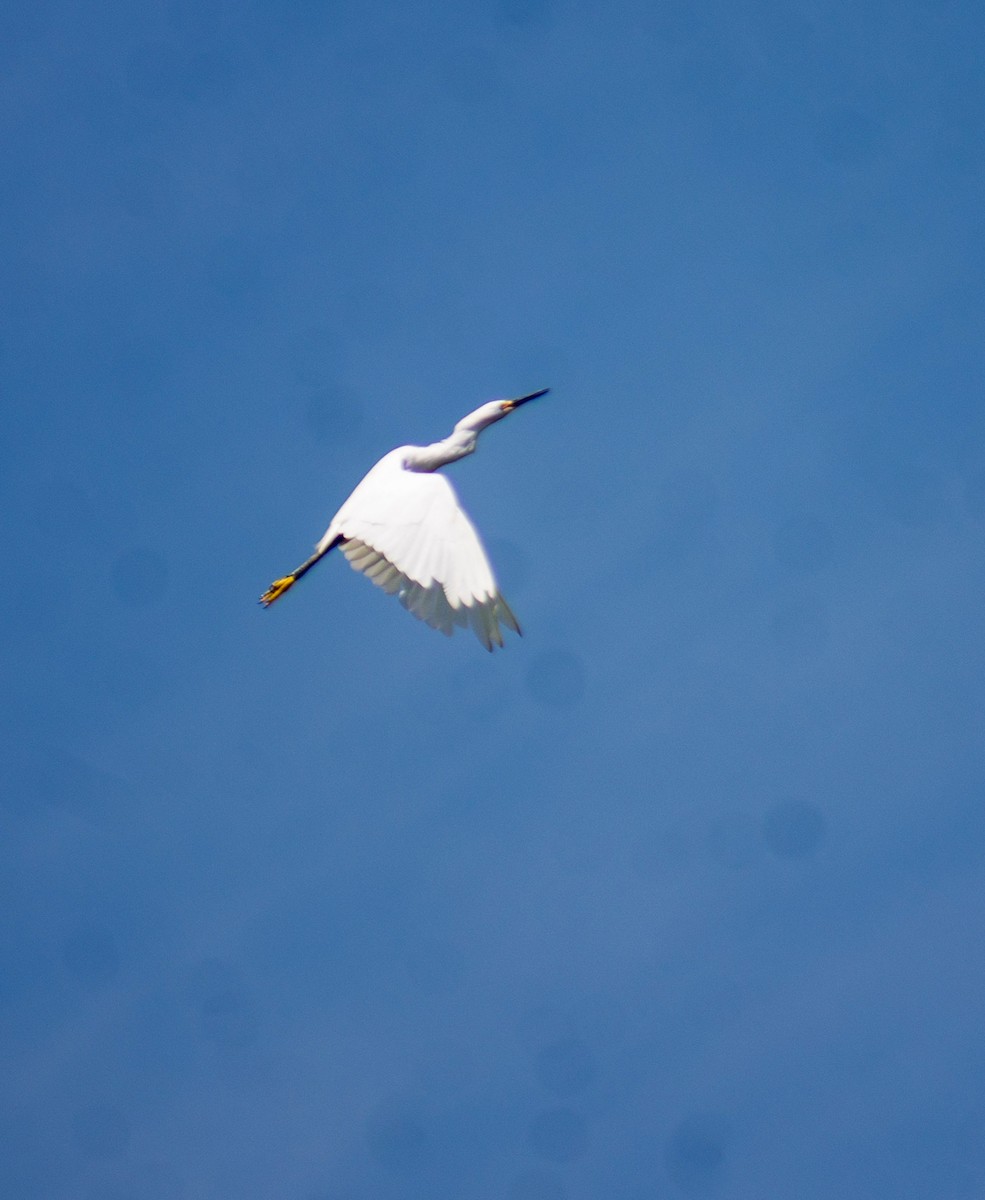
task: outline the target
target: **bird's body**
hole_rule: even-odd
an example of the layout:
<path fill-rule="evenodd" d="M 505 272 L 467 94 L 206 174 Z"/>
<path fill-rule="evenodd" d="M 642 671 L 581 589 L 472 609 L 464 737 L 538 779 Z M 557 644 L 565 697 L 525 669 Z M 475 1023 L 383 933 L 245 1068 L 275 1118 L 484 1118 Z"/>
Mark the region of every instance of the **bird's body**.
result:
<path fill-rule="evenodd" d="M 368 472 L 336 514 L 308 560 L 288 576 L 276 581 L 260 599 L 268 607 L 335 546 L 339 546 L 349 563 L 387 593 L 396 595 L 412 614 L 449 636 L 456 627 L 471 627 L 487 649 L 503 645 L 500 622 L 520 634 L 519 624 L 502 596 L 478 534 L 460 504 L 451 483 L 437 469 L 474 452 L 480 432 L 523 403 L 543 395 L 547 389 L 517 399 L 489 402 L 459 421 L 449 438 L 423 447 L 403 446 L 389 452 Z"/>

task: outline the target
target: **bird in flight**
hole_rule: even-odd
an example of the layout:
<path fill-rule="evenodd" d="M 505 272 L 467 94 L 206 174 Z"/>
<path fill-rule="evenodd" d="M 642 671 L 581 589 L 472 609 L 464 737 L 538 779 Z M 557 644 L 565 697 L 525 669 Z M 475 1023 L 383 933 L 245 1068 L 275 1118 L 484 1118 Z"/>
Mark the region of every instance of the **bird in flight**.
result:
<path fill-rule="evenodd" d="M 465 513 L 449 480 L 438 472 L 441 467 L 474 453 L 480 432 L 523 405 L 548 393 L 547 388 L 521 397 L 488 402 L 460 420 L 447 438 L 426 446 L 402 446 L 389 452 L 368 472 L 336 514 L 311 557 L 285 577 L 275 580 L 259 599 L 268 608 L 337 545 L 351 565 L 387 593 L 394 594 L 412 615 L 450 637 L 456 627 L 470 627 L 488 651 L 504 646 L 500 623 L 520 634 L 520 626 L 501 593 L 479 535 Z"/>

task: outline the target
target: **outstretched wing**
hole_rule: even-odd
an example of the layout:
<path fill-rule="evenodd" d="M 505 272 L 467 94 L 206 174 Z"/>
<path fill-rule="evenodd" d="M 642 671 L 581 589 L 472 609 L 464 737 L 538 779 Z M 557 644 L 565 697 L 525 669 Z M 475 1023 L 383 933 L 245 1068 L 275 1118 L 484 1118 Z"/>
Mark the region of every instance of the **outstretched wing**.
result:
<path fill-rule="evenodd" d="M 412 615 L 450 636 L 456 627 L 471 627 L 488 651 L 503 644 L 500 622 L 520 634 L 518 622 L 500 592 L 478 533 L 463 511 L 451 483 L 444 475 L 404 470 L 396 451 L 380 462 L 358 486 L 333 521 L 329 533 L 341 538 L 340 548 L 350 564 L 389 594 L 395 594 Z"/>

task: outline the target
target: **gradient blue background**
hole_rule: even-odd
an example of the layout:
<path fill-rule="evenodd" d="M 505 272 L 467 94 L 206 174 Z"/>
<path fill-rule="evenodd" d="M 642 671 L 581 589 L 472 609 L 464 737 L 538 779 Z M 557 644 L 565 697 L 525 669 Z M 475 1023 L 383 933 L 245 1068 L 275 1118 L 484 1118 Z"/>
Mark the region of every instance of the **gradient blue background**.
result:
<path fill-rule="evenodd" d="M 468 3 L 112 2 L 8 6 L 0 22 L 3 77 L 2 518 L 5 553 L 0 1020 L 4 1197 L 37 1200 L 654 1200 L 665 1197 L 959 1200 L 985 1190 L 985 774 L 981 540 L 985 521 L 983 23 L 979 4 L 954 2 Z M 490 658 L 470 635 L 446 642 L 332 558 L 269 613 L 254 603 L 263 586 L 301 560 L 359 476 L 393 444 L 432 441 L 481 401 L 550 385 L 553 394 L 496 427 L 454 475 L 527 634 Z"/>

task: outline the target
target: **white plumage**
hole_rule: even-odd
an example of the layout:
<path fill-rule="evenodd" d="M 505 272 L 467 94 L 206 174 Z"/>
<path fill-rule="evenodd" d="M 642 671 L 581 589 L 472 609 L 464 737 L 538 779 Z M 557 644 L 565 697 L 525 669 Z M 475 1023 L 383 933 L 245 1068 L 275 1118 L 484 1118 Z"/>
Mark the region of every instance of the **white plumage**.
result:
<path fill-rule="evenodd" d="M 317 545 L 313 556 L 288 576 L 274 582 L 260 601 L 268 607 L 337 544 L 351 566 L 388 593 L 396 595 L 411 614 L 450 637 L 456 627 L 471 627 L 486 649 L 504 645 L 500 623 L 520 634 L 519 624 L 500 592 L 480 537 L 465 513 L 449 480 L 436 472 L 438 468 L 474 452 L 479 432 L 522 404 L 546 393 L 547 389 L 517 399 L 489 402 L 462 419 L 448 438 L 425 447 L 403 446 L 388 453 L 370 470 L 342 506 Z"/>

